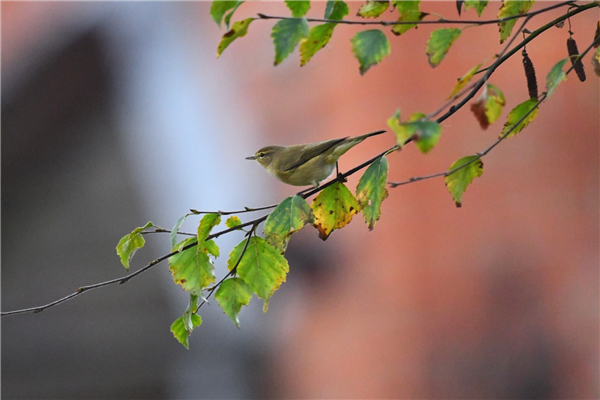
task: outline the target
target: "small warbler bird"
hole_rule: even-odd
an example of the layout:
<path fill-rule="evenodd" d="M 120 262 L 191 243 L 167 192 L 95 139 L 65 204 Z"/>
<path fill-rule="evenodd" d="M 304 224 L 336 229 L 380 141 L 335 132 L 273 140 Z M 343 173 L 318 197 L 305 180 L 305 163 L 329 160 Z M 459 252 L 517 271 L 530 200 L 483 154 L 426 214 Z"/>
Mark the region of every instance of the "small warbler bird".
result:
<path fill-rule="evenodd" d="M 286 184 L 297 186 L 309 186 L 318 187 L 320 183 L 332 173 L 339 158 L 351 148 L 360 143 L 367 138 L 387 132 L 382 130 L 350 138 L 335 139 L 312 143 L 287 146 L 267 146 L 260 149 L 252 156 L 245 158 L 249 160 L 256 160 L 268 173 Z"/>

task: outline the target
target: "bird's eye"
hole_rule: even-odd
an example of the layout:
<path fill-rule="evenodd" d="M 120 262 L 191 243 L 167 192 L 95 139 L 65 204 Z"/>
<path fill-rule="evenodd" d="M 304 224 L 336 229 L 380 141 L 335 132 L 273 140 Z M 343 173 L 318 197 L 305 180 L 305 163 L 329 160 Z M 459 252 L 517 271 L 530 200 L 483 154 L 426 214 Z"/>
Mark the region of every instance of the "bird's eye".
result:
<path fill-rule="evenodd" d="M 264 158 L 265 154 L 265 153 L 262 152 L 258 154 L 259 159 L 260 158 Z"/>

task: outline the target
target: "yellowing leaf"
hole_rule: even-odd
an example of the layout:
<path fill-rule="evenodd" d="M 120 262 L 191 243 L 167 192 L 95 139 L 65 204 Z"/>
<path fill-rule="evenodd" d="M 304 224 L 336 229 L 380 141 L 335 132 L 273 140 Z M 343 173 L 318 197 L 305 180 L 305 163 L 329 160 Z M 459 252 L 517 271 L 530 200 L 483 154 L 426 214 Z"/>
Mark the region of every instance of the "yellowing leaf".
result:
<path fill-rule="evenodd" d="M 538 111 L 537 107 L 532 111 L 530 112 L 538 103 L 537 99 L 530 99 L 518 105 L 508 114 L 508 119 L 500 136 L 508 135 L 505 137 L 510 137 L 514 136 L 521 131 L 532 121 L 537 117 Z M 512 129 L 515 124 L 516 128 Z"/>
<path fill-rule="evenodd" d="M 563 70 L 564 64 L 570 60 L 567 58 L 562 60 L 555 64 L 547 76 L 546 81 L 547 94 L 546 98 L 549 98 L 559 84 L 567 79 L 566 75 Z"/>
<path fill-rule="evenodd" d="M 533 0 L 504 0 L 503 4 L 499 11 L 498 18 L 500 19 L 526 13 L 530 10 L 534 2 Z M 507 21 L 501 22 L 499 23 L 500 37 L 500 43 L 503 43 L 511 34 L 512 30 L 518 19 L 514 18 Z"/>
<path fill-rule="evenodd" d="M 503 93 L 495 85 L 487 84 L 479 100 L 471 105 L 471 110 L 479 122 L 482 129 L 487 129 L 488 126 L 496 121 L 500 117 L 503 107 L 505 104 L 505 99 Z"/>
<path fill-rule="evenodd" d="M 215 257 L 219 257 L 220 253 L 219 248 L 214 240 L 206 240 L 208 241 L 204 241 L 202 246 L 201 247 L 204 252 L 211 255 Z"/>
<path fill-rule="evenodd" d="M 462 195 L 465 191 L 468 185 L 472 182 L 475 177 L 480 177 L 483 172 L 483 164 L 480 158 L 476 156 L 468 156 L 460 159 L 451 165 L 449 172 L 464 165 L 467 165 L 445 177 L 445 183 L 453 198 L 457 207 L 461 207 L 462 203 Z"/>
<path fill-rule="evenodd" d="M 380 16 L 389 6 L 389 0 L 368 0 L 367 3 L 362 6 L 357 13 L 357 16 L 364 18 L 369 18 L 371 17 L 376 18 Z"/>
<path fill-rule="evenodd" d="M 241 225 L 241 221 L 239 217 L 234 215 L 234 216 L 229 217 L 226 221 L 226 227 L 231 229 L 231 228 Z"/>
<path fill-rule="evenodd" d="M 371 164 L 360 179 L 357 188 L 357 200 L 368 227 L 372 230 L 376 222 L 380 219 L 381 213 L 381 204 L 388 196 L 388 192 L 386 186 L 388 167 L 387 157 L 383 156 Z"/>
<path fill-rule="evenodd" d="M 174 282 L 181 285 L 184 290 L 196 295 L 201 295 L 202 289 L 215 282 L 214 267 L 204 249 L 197 246 L 193 246 L 178 253 L 169 258 L 169 268 L 172 273 Z M 193 237 L 185 240 L 174 248 L 182 248 L 196 242 L 197 238 Z"/>
<path fill-rule="evenodd" d="M 450 95 L 449 95 L 448 99 L 450 99 L 462 90 L 470 81 L 477 71 L 478 71 L 482 64 L 477 65 L 471 69 L 464 75 L 459 79 Z"/>
<path fill-rule="evenodd" d="M 388 125 L 396 135 L 397 140 L 397 144 L 402 148 L 405 144 L 408 139 L 412 136 L 412 133 L 408 131 L 405 125 L 401 123 L 400 118 L 400 111 L 401 110 L 397 109 L 394 115 L 387 120 Z"/>
<path fill-rule="evenodd" d="M 294 49 L 301 40 L 309 36 L 309 27 L 305 18 L 293 18 L 292 19 L 280 20 L 273 26 L 271 35 L 275 48 L 275 55 L 274 66 L 279 65 Z"/>
<path fill-rule="evenodd" d="M 242 37 L 246 35 L 250 24 L 255 18 L 248 18 L 241 21 L 235 22 L 230 30 L 224 34 L 218 46 L 217 51 L 217 59 L 221 55 L 226 48 L 237 38 Z"/>
<path fill-rule="evenodd" d="M 197 237 L 199 245 L 202 246 L 202 243 L 206 240 L 209 235 L 211 230 L 220 223 L 221 219 L 220 214 L 214 213 L 211 213 L 204 215 L 199 224 L 197 231 Z"/>
<path fill-rule="evenodd" d="M 299 18 L 304 16 L 310 8 L 310 1 L 300 0 L 286 0 L 285 2 L 287 7 L 289 8 L 292 13 L 292 17 Z"/>
<path fill-rule="evenodd" d="M 265 240 L 282 254 L 285 252 L 291 235 L 304 227 L 305 225 L 314 223 L 314 217 L 311 209 L 307 202 L 301 196 L 295 195 L 282 201 L 269 215 L 264 225 L 264 230 Z"/>
<path fill-rule="evenodd" d="M 352 50 L 355 57 L 359 62 L 361 75 L 363 75 L 370 67 L 378 64 L 382 59 L 390 54 L 391 50 L 389 42 L 384 34 L 381 30 L 375 29 L 358 32 L 351 40 Z"/>
<path fill-rule="evenodd" d="M 427 45 L 426 53 L 428 57 L 429 64 L 433 67 L 439 65 L 444 58 L 450 47 L 461 34 L 461 30 L 454 28 L 441 28 L 433 31 L 430 36 Z"/>
<path fill-rule="evenodd" d="M 145 245 L 145 240 L 141 233 L 143 230 L 154 226 L 151 222 L 149 222 L 142 227 L 139 227 L 135 229 L 130 233 L 121 238 L 116 248 L 117 253 L 120 257 L 122 263 L 125 268 L 129 270 L 129 265 L 130 261 L 137 249 L 141 248 Z"/>
<path fill-rule="evenodd" d="M 242 306 L 247 306 L 252 298 L 253 293 L 251 288 L 240 278 L 229 278 L 222 282 L 215 294 L 215 298 L 225 313 L 235 323 L 236 327 L 240 328 L 239 315 Z"/>
<path fill-rule="evenodd" d="M 317 25 L 312 27 L 307 38 L 302 39 L 300 45 L 300 53 L 301 57 L 299 65 L 304 66 L 314 55 L 318 51 L 327 45 L 332 35 L 334 27 L 338 24 L 332 23 L 324 23 L 326 24 Z"/>
<path fill-rule="evenodd" d="M 242 253 L 248 239 L 245 239 L 232 250 L 228 262 L 228 267 L 231 271 L 239 261 L 236 274 L 256 293 L 259 298 L 265 300 L 265 305 L 263 309 L 266 312 L 267 301 L 286 279 L 289 268 L 287 261 L 277 250 L 260 237 L 252 236 L 249 240 L 246 250 L 242 257 Z"/>
<path fill-rule="evenodd" d="M 591 58 L 592 65 L 594 69 L 595 74 L 599 77 L 600 77 L 600 48 L 599 46 L 593 55 L 592 53 L 592 60 Z"/>
<path fill-rule="evenodd" d="M 319 232 L 319 236 L 322 240 L 326 240 L 333 230 L 342 228 L 350 222 L 352 218 L 358 211 L 359 205 L 357 200 L 346 186 L 342 182 L 337 182 L 332 185 L 324 189 L 313 201 L 311 207 L 315 217 L 315 226 Z"/>
<path fill-rule="evenodd" d="M 422 13 L 419 8 L 420 1 L 409 1 L 403 0 L 401 1 L 393 1 L 394 5 L 400 14 L 398 22 L 421 21 L 424 17 L 428 15 L 427 13 Z M 417 26 L 417 24 L 399 24 L 393 26 L 392 31 L 395 35 L 400 35 L 404 33 L 412 28 Z"/>

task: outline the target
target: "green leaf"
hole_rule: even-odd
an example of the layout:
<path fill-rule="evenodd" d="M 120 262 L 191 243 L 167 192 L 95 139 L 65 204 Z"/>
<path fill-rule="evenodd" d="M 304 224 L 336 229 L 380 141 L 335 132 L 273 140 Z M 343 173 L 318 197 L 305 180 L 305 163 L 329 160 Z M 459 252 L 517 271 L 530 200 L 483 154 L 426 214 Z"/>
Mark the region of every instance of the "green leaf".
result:
<path fill-rule="evenodd" d="M 466 166 L 445 177 L 445 183 L 453 198 L 457 207 L 461 207 L 462 203 L 462 195 L 465 191 L 468 185 L 472 182 L 475 177 L 480 177 L 483 173 L 483 164 L 480 158 L 476 156 L 468 156 L 460 159 L 451 165 L 449 171 L 451 171 L 464 165 Z"/>
<path fill-rule="evenodd" d="M 315 226 L 319 232 L 319 236 L 322 240 L 326 240 L 333 230 L 342 228 L 347 225 L 358 211 L 359 205 L 357 200 L 346 186 L 342 182 L 337 182 L 332 185 L 324 189 L 313 201 L 311 207 L 313 211 L 315 219 Z"/>
<path fill-rule="evenodd" d="M 188 306 L 182 317 L 182 320 L 185 328 L 189 335 L 191 334 L 195 326 L 193 320 L 193 316 L 197 307 L 198 296 L 190 293 L 190 301 Z"/>
<path fill-rule="evenodd" d="M 386 187 L 388 168 L 388 163 L 387 158 L 383 156 L 371 164 L 360 179 L 357 188 L 357 200 L 368 227 L 372 230 L 376 222 L 380 219 L 381 213 L 381 203 L 387 198 L 389 193 Z"/>
<path fill-rule="evenodd" d="M 180 317 L 172 324 L 170 329 L 174 336 L 185 348 L 189 350 L 189 345 L 188 340 L 189 334 L 185 326 L 183 321 L 183 317 Z M 191 316 L 192 326 L 195 327 L 200 326 L 202 322 L 201 317 L 195 314 Z"/>
<path fill-rule="evenodd" d="M 358 32 L 351 40 L 352 51 L 360 65 L 360 72 L 362 76 L 370 67 L 379 63 L 382 59 L 390 54 L 391 50 L 389 42 L 382 31 L 375 29 Z"/>
<path fill-rule="evenodd" d="M 215 257 L 216 258 L 220 256 L 220 251 L 218 246 L 214 240 L 208 240 L 203 242 L 202 250 L 206 253 L 211 255 Z"/>
<path fill-rule="evenodd" d="M 500 9 L 498 16 L 499 19 L 521 14 L 528 12 L 532 6 L 534 2 L 533 0 L 504 0 L 502 7 Z M 511 34 L 512 30 L 518 19 L 515 18 L 504 22 L 499 22 L 500 39 L 500 43 L 503 43 Z"/>
<path fill-rule="evenodd" d="M 264 230 L 265 240 L 282 254 L 285 252 L 291 235 L 304 227 L 305 225 L 314 223 L 314 217 L 311 209 L 309 205 L 301 196 L 296 195 L 283 200 L 269 215 L 264 226 Z"/>
<path fill-rule="evenodd" d="M 230 229 L 235 227 L 241 225 L 241 221 L 239 217 L 234 215 L 234 216 L 229 217 L 226 221 L 226 227 Z"/>
<path fill-rule="evenodd" d="M 287 6 L 290 10 L 292 14 L 293 17 L 298 18 L 303 17 L 307 12 L 310 8 L 310 1 L 298 0 L 285 0 L 285 2 Z"/>
<path fill-rule="evenodd" d="M 171 246 L 174 247 L 177 242 L 177 234 L 181 226 L 185 220 L 191 214 L 187 214 L 178 219 L 178 220 L 175 224 L 170 233 Z"/>
<path fill-rule="evenodd" d="M 532 121 L 537 117 L 538 111 L 537 106 L 530 114 L 529 111 L 531 110 L 537 105 L 538 101 L 537 99 L 528 99 L 528 100 L 518 105 L 509 113 L 507 122 L 505 123 L 504 128 L 500 136 L 509 135 L 505 137 L 510 137 L 514 136 L 521 131 Z M 517 125 L 515 129 L 511 131 L 512 127 L 524 117 L 526 118 Z"/>
<path fill-rule="evenodd" d="M 400 14 L 398 22 L 420 21 L 429 14 L 420 11 L 419 6 L 420 1 L 406 1 L 393 1 L 393 3 Z M 417 24 L 400 24 L 393 26 L 392 31 L 395 35 L 400 35 L 413 28 L 417 26 Z"/>
<path fill-rule="evenodd" d="M 495 85 L 487 84 L 484 89 L 479 99 L 471 105 L 471 110 L 479 122 L 482 129 L 487 129 L 488 126 L 496 121 L 500 117 L 503 107 L 505 104 L 505 99 L 503 93 Z"/>
<path fill-rule="evenodd" d="M 453 90 L 449 96 L 448 99 L 450 99 L 462 90 L 470 81 L 477 71 L 478 71 L 482 64 L 478 64 L 470 70 L 458 80 Z"/>
<path fill-rule="evenodd" d="M 224 21 L 228 30 L 230 29 L 230 21 L 234 13 L 241 4 L 245 2 L 243 1 L 237 1 L 236 5 L 235 5 L 231 11 L 225 16 Z"/>
<path fill-rule="evenodd" d="M 487 5 L 488 4 L 488 0 L 465 0 L 465 11 L 466 11 L 472 8 L 475 8 L 478 14 L 478 16 L 480 16 Z"/>
<path fill-rule="evenodd" d="M 252 236 L 249 241 L 246 251 L 241 259 L 242 253 L 248 239 L 245 239 L 232 250 L 228 262 L 228 267 L 230 271 L 235 267 L 236 263 L 240 260 L 237 269 L 238 276 L 246 283 L 247 283 L 257 296 L 265 301 L 265 305 L 263 309 L 266 313 L 267 301 L 286 279 L 286 276 L 289 271 L 289 266 L 286 259 L 273 247 L 260 237 Z"/>
<path fill-rule="evenodd" d="M 311 28 L 310 32 L 308 37 L 301 40 L 300 47 L 300 53 L 301 57 L 299 65 L 304 66 L 314 55 L 318 51 L 327 45 L 332 35 L 334 27 L 338 24 L 332 23 L 326 23 L 321 25 L 317 25 Z"/>
<path fill-rule="evenodd" d="M 122 263 L 125 268 L 129 269 L 130 261 L 137 250 L 138 249 L 143 247 L 145 243 L 145 239 L 143 237 L 141 233 L 143 230 L 154 226 L 151 222 L 149 222 L 142 227 L 139 227 L 135 229 L 130 233 L 121 238 L 116 248 L 117 253 L 120 257 Z"/>
<path fill-rule="evenodd" d="M 430 36 L 427 45 L 426 53 L 431 67 L 435 67 L 441 63 L 450 47 L 461 34 L 461 30 L 454 28 L 441 28 L 433 31 Z"/>
<path fill-rule="evenodd" d="M 570 60 L 567 58 L 562 60 L 555 64 L 547 76 L 546 81 L 547 94 L 546 98 L 549 98 L 553 93 L 556 88 L 562 81 L 566 81 L 567 77 L 563 70 L 564 64 Z"/>
<path fill-rule="evenodd" d="M 172 273 L 173 279 L 176 284 L 180 284 L 184 290 L 199 296 L 204 288 L 215 282 L 214 267 L 209 258 L 208 254 L 204 251 L 204 247 L 194 246 L 174 255 L 169 258 L 169 268 Z M 196 242 L 197 238 L 193 237 L 187 239 L 174 247 L 181 248 Z"/>
<path fill-rule="evenodd" d="M 359 10 L 356 15 L 366 19 L 371 17 L 376 18 L 380 16 L 389 6 L 389 0 L 368 0 Z"/>
<path fill-rule="evenodd" d="M 239 6 L 238 1 L 213 1 L 210 10 L 210 14 L 212 18 L 217 24 L 220 29 L 223 17 L 228 10 L 236 8 L 236 6 Z"/>
<path fill-rule="evenodd" d="M 309 27 L 305 18 L 297 18 L 293 19 L 280 20 L 273 26 L 271 35 L 275 48 L 275 56 L 274 65 L 280 64 L 294 49 L 301 40 L 309 36 Z"/>
<path fill-rule="evenodd" d="M 220 223 L 221 219 L 220 214 L 214 213 L 209 213 L 204 216 L 201 220 L 198 227 L 197 232 L 197 237 L 200 247 L 205 240 L 206 240 L 209 235 L 211 230 Z"/>
<path fill-rule="evenodd" d="M 413 135 L 416 136 L 416 144 L 420 151 L 425 154 L 429 152 L 437 143 L 441 135 L 441 126 L 436 121 L 416 121 L 414 122 L 410 122 L 406 124 L 409 132 L 413 132 Z"/>
<path fill-rule="evenodd" d="M 226 48 L 237 38 L 242 37 L 246 35 L 250 24 L 255 18 L 248 18 L 241 21 L 235 22 L 230 30 L 224 34 L 218 46 L 217 51 L 217 59 L 221 55 Z"/>
<path fill-rule="evenodd" d="M 235 324 L 238 329 L 240 328 L 239 315 L 242 306 L 247 306 L 252 298 L 253 293 L 251 288 L 240 278 L 228 278 L 221 284 L 216 292 L 215 297 L 220 306 L 223 310 L 231 319 Z"/>
<path fill-rule="evenodd" d="M 326 4 L 324 19 L 336 20 L 340 20 L 349 13 L 349 8 L 347 4 L 343 1 L 339 0 L 329 0 Z"/>

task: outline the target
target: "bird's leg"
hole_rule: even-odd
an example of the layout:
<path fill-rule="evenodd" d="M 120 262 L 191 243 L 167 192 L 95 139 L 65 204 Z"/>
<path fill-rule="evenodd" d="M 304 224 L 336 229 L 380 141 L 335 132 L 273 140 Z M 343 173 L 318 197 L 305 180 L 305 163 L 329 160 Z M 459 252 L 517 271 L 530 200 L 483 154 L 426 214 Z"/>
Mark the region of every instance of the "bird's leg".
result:
<path fill-rule="evenodd" d="M 343 177 L 339 170 L 338 162 L 336 160 L 336 180 L 339 182 L 347 182 L 347 179 Z"/>
<path fill-rule="evenodd" d="M 296 194 L 296 195 L 300 196 L 304 196 L 303 195 L 311 190 L 312 190 L 317 187 L 319 186 L 317 185 L 318 186 L 309 187 L 297 193 Z"/>

